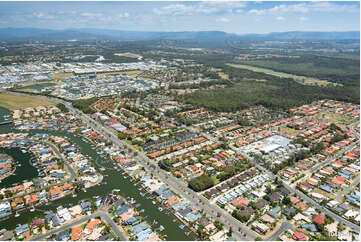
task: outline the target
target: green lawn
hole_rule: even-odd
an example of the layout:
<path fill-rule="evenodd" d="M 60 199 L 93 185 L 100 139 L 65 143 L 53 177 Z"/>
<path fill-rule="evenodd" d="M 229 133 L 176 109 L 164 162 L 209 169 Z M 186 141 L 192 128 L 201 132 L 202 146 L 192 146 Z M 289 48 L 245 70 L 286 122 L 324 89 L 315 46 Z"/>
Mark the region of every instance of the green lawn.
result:
<path fill-rule="evenodd" d="M 314 85 L 316 84 L 321 86 L 325 86 L 330 84 L 335 85 L 342 85 L 329 82 L 326 80 L 322 80 L 315 78 L 308 77 L 295 75 L 282 72 L 277 72 L 270 69 L 252 66 L 250 65 L 237 64 L 233 64 L 227 63 L 226 65 L 236 68 L 244 69 L 256 72 L 258 72 L 283 78 L 291 78 L 298 82 L 298 83 L 306 85 Z"/>
<path fill-rule="evenodd" d="M 55 104 L 55 102 L 52 102 L 45 98 L 26 96 L 16 94 L 0 93 L 0 106 L 1 106 L 10 110 L 22 109 L 25 108 L 29 107 L 46 106 Z"/>

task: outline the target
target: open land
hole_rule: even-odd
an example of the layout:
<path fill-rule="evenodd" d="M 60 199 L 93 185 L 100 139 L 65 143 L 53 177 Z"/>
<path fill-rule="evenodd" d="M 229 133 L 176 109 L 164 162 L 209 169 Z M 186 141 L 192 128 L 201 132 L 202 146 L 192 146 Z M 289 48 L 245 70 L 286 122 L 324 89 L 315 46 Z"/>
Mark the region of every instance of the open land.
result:
<path fill-rule="evenodd" d="M 56 104 L 53 102 L 48 100 L 48 99 L 37 97 L 33 97 L 14 94 L 4 93 L 0 93 L 0 106 L 2 106 L 11 110 L 20 109 L 28 107 L 46 106 L 49 105 Z"/>
<path fill-rule="evenodd" d="M 259 72 L 284 78 L 291 78 L 300 83 L 306 85 L 318 85 L 322 86 L 333 85 L 340 85 L 342 84 L 332 83 L 326 80 L 322 80 L 314 78 L 285 73 L 283 72 L 277 72 L 270 69 L 263 68 L 249 65 L 235 64 L 226 64 L 228 65 L 237 68 L 245 69 L 256 72 Z"/>

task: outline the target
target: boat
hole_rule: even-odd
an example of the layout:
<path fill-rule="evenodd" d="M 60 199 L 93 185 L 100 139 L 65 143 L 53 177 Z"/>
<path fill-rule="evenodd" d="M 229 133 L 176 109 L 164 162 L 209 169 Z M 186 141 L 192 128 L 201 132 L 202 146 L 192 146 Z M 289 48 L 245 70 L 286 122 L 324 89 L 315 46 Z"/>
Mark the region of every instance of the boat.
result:
<path fill-rule="evenodd" d="M 143 213 L 144 213 L 144 211 L 146 210 L 142 209 L 138 212 Z"/>
<path fill-rule="evenodd" d="M 15 217 L 19 217 L 21 215 L 17 212 L 16 211 Z"/>
<path fill-rule="evenodd" d="M 159 212 L 160 211 L 163 211 L 163 208 L 162 207 L 158 207 Z"/>
<path fill-rule="evenodd" d="M 182 231 L 183 230 L 185 226 L 183 225 L 179 225 L 179 227 Z"/>
<path fill-rule="evenodd" d="M 165 229 L 161 224 L 159 228 L 158 228 L 160 232 L 164 230 Z"/>
<path fill-rule="evenodd" d="M 154 201 L 151 202 L 154 204 L 156 204 L 156 202 Z"/>
<path fill-rule="evenodd" d="M 73 197 L 77 197 L 77 194 L 74 193 L 72 196 Z"/>
<path fill-rule="evenodd" d="M 30 212 L 34 212 L 35 210 L 34 205 L 30 210 Z"/>

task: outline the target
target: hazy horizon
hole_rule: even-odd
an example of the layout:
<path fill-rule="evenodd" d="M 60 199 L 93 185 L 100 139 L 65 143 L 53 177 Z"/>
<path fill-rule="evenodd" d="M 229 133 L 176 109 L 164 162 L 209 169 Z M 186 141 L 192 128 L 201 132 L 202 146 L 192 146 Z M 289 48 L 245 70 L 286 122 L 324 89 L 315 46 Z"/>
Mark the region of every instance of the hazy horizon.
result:
<path fill-rule="evenodd" d="M 129 31 L 164 32 L 203 31 L 223 31 L 228 33 L 245 34 L 262 34 L 276 32 L 305 31 L 310 32 L 331 32 L 360 31 L 360 2 L 242 2 L 229 1 L 213 2 L 178 2 L 0 2 L 0 28 L 35 28 L 61 30 L 66 29 L 77 29 L 86 28 Z"/>

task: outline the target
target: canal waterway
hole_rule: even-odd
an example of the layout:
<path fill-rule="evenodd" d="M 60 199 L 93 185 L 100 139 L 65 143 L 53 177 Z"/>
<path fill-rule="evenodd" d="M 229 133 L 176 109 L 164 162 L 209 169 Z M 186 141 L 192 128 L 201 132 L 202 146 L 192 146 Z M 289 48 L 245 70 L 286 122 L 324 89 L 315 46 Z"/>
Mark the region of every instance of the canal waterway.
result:
<path fill-rule="evenodd" d="M 21 213 L 19 217 L 9 217 L 6 220 L 0 221 L 0 228 L 13 229 L 19 224 L 30 221 L 37 216 L 42 216 L 44 211 L 55 211 L 57 207 L 61 205 L 66 206 L 70 203 L 74 205 L 83 199 L 104 195 L 110 193 L 114 189 L 119 189 L 122 196 L 127 197 L 131 197 L 135 199 L 137 203 L 141 204 L 137 211 L 144 209 L 147 222 L 151 225 L 154 220 L 159 223 L 152 228 L 157 228 L 161 225 L 166 229 L 161 233 L 167 235 L 167 240 L 193 240 L 197 237 L 193 232 L 188 235 L 184 234 L 190 231 L 186 228 L 180 229 L 181 222 L 175 218 L 172 214 L 167 214 L 158 210 L 158 206 L 152 203 L 152 200 L 140 195 L 140 192 L 135 185 L 131 182 L 129 178 L 123 177 L 120 171 L 114 169 L 114 164 L 108 159 L 100 157 L 92 146 L 81 138 L 71 133 L 61 131 L 39 130 L 29 130 L 23 131 L 14 129 L 11 125 L 0 125 L 0 133 L 7 133 L 12 132 L 17 133 L 21 132 L 34 133 L 46 133 L 52 135 L 63 136 L 68 138 L 68 140 L 76 144 L 82 153 L 88 155 L 92 160 L 94 165 L 98 168 L 102 167 L 107 168 L 101 172 L 104 176 L 104 180 L 106 184 L 99 185 L 89 188 L 84 192 L 77 193 L 77 197 L 70 196 L 54 201 L 47 205 L 37 206 L 34 212 L 27 211 Z M 2 120 L 3 116 L 11 114 L 9 110 L 0 107 L 0 121 Z"/>
<path fill-rule="evenodd" d="M 22 152 L 20 148 L 4 148 L 0 147 L 0 153 L 5 153 L 12 157 L 14 161 L 13 166 L 17 166 L 15 172 L 11 175 L 2 180 L 0 184 L 0 188 L 6 188 L 12 186 L 21 182 L 25 180 L 29 181 L 38 176 L 38 172 L 36 168 L 30 164 L 30 159 L 35 157 L 33 153 L 29 152 L 25 153 Z"/>

